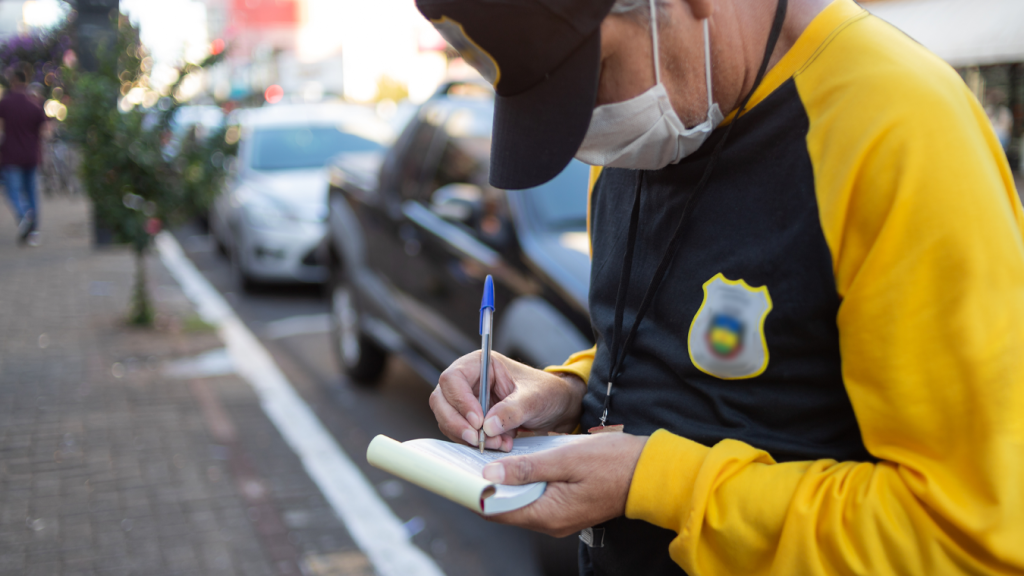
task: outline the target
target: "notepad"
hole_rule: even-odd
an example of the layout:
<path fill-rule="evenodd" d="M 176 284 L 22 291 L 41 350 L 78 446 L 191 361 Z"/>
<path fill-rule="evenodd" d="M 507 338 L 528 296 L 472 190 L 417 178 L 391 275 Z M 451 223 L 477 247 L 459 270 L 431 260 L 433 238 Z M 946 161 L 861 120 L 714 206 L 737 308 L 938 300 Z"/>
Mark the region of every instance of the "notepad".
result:
<path fill-rule="evenodd" d="M 518 486 L 496 484 L 483 478 L 482 470 L 487 464 L 505 457 L 531 454 L 566 445 L 579 440 L 581 436 L 564 435 L 517 438 L 510 453 L 486 450 L 481 454 L 477 448 L 436 439 L 418 439 L 400 443 L 384 435 L 378 435 L 371 442 L 367 451 L 367 459 L 370 464 L 484 515 L 504 513 L 526 506 L 542 496 L 546 488 L 545 481 Z"/>

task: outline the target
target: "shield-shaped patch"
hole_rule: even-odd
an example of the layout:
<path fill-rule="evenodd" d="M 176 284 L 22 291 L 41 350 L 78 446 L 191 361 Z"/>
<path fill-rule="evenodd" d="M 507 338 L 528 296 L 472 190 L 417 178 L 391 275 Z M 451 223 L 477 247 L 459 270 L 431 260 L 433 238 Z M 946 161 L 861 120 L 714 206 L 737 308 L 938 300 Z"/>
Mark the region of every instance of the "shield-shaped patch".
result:
<path fill-rule="evenodd" d="M 764 323 L 772 307 L 772 302 L 766 285 L 754 289 L 741 279 L 736 281 L 729 280 L 719 273 L 703 284 L 704 299 L 691 324 L 688 336 L 688 347 L 691 360 L 696 367 L 705 373 L 724 379 L 735 379 L 754 378 L 764 372 L 769 362 L 769 353 L 764 333 Z"/>

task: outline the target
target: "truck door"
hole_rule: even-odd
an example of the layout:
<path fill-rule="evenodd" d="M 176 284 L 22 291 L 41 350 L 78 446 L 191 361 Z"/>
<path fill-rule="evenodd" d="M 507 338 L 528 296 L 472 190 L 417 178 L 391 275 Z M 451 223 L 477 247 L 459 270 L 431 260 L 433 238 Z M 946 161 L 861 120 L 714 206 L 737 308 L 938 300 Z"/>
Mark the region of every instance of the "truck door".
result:
<path fill-rule="evenodd" d="M 480 347 L 477 335 L 479 303 L 486 274 L 495 274 L 499 309 L 508 301 L 510 291 L 505 283 L 509 275 L 501 249 L 514 241 L 503 192 L 487 185 L 490 144 L 491 106 L 467 103 L 451 110 L 444 123 L 442 146 L 436 167 L 424 180 L 423 196 L 403 203 L 403 212 L 416 227 L 424 259 L 430 262 L 436 284 L 429 290 L 417 293 L 418 301 L 427 308 L 422 313 L 436 337 L 461 355 Z"/>

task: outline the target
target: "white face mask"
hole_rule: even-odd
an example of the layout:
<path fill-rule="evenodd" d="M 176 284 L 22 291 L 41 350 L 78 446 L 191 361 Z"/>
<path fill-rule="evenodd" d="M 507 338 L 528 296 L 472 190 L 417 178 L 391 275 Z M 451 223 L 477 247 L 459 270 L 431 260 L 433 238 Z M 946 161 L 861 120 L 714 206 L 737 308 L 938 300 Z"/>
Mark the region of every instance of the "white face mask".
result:
<path fill-rule="evenodd" d="M 711 72 L 708 21 L 703 21 L 708 110 L 707 118 L 703 123 L 687 129 L 674 111 L 660 76 L 658 33 L 655 0 L 651 0 L 651 19 L 656 77 L 656 85 L 641 95 L 623 102 L 599 106 L 594 110 L 587 134 L 575 158 L 589 165 L 638 169 L 660 169 L 680 161 L 697 150 L 724 118 L 717 104 L 712 101 Z"/>

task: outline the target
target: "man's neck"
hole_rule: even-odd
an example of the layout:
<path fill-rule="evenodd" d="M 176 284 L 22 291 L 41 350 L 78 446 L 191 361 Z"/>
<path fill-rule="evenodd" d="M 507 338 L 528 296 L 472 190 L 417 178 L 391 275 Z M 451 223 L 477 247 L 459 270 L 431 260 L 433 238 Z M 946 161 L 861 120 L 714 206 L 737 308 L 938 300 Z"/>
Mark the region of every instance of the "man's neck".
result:
<path fill-rule="evenodd" d="M 730 21 L 728 25 L 735 33 L 729 44 L 739 50 L 731 54 L 720 52 L 719 58 L 729 58 L 727 62 L 718 63 L 723 72 L 730 70 L 726 77 L 729 85 L 723 87 L 723 97 L 720 101 L 725 112 L 735 110 L 745 96 L 753 90 L 757 73 L 763 61 L 766 45 L 777 7 L 777 1 L 765 3 L 755 9 L 744 3 L 726 2 L 722 17 Z M 811 22 L 833 0 L 789 0 L 783 27 L 769 62 L 769 70 L 777 64 L 793 46 Z"/>

